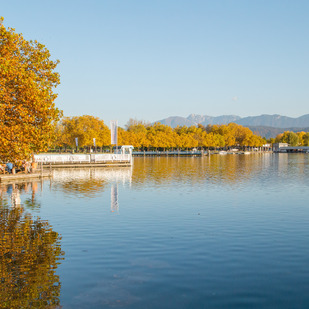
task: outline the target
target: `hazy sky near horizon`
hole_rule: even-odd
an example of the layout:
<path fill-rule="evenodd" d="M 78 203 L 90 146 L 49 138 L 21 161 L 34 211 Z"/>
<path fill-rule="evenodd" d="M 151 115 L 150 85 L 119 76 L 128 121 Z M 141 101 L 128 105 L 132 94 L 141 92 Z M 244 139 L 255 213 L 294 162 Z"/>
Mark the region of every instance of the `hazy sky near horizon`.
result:
<path fill-rule="evenodd" d="M 108 126 L 111 119 L 118 119 L 121 126 L 131 118 L 153 122 L 171 116 L 187 117 L 190 113 L 214 116 L 232 114 L 242 116 L 253 116 L 263 114 L 278 114 L 294 117 L 309 113 L 309 63 L 308 59 L 309 51 L 309 0 L 185 0 L 90 0 L 86 1 L 60 0 L 47 1 L 37 0 L 1 0 L 0 15 L 4 17 L 4 26 L 13 28 L 27 39 L 37 40 L 49 49 L 52 59 L 60 59 L 57 69 L 61 76 L 61 85 L 55 90 L 59 95 L 56 102 L 57 106 L 64 111 L 64 116 L 93 115 L 104 120 Z"/>

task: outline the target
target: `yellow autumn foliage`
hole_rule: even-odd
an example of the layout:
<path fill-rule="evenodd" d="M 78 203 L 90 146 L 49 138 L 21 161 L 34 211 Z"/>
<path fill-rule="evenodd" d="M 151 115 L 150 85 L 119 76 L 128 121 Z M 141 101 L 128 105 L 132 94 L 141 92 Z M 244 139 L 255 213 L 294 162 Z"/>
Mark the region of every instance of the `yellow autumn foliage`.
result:
<path fill-rule="evenodd" d="M 53 138 L 56 121 L 58 121 L 61 113 L 55 106 L 54 102 L 57 96 L 52 90 L 60 83 L 59 74 L 54 71 L 59 61 L 54 61 L 50 60 L 50 53 L 44 45 L 36 41 L 28 41 L 23 38 L 22 34 L 17 34 L 13 28 L 6 28 L 3 24 L 3 18 L 0 18 L 0 160 L 15 162 L 19 160 L 28 159 L 32 153 L 47 150 L 50 142 Z"/>
<path fill-rule="evenodd" d="M 234 123 L 226 125 L 210 125 L 206 127 L 201 125 L 188 127 L 185 126 L 173 128 L 167 125 L 156 123 L 151 125 L 140 121 L 130 120 L 125 129 L 118 127 L 118 145 L 131 145 L 138 149 L 154 149 L 158 148 L 169 149 L 182 149 L 199 147 L 204 148 L 241 147 L 259 147 L 266 143 L 264 139 L 252 133 L 250 129 Z M 79 145 L 81 147 L 91 146 L 93 142 L 92 139 L 96 137 L 97 147 L 110 146 L 110 131 L 103 121 L 96 117 L 84 115 L 70 118 L 66 117 L 58 124 L 54 134 L 58 138 L 54 147 L 66 147 L 75 148 L 75 137 L 78 137 Z"/>
<path fill-rule="evenodd" d="M 87 115 L 82 116 L 68 117 L 64 117 L 57 125 L 55 132 L 56 142 L 54 146 L 61 147 L 67 147 L 74 148 L 76 144 L 75 143 L 75 138 L 78 138 L 78 147 L 89 147 L 94 146 L 93 141 L 95 137 L 95 142 L 97 147 L 101 147 L 110 145 L 110 131 L 108 127 L 103 123 L 105 122 L 97 117 Z"/>

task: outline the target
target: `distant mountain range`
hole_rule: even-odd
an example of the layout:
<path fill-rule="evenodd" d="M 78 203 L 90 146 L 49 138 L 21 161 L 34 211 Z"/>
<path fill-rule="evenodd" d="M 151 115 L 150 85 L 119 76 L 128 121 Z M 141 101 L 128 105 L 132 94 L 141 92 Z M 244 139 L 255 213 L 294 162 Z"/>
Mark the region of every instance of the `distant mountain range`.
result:
<path fill-rule="evenodd" d="M 209 125 L 220 124 L 226 124 L 233 122 L 250 128 L 254 132 L 259 135 L 267 138 L 274 137 L 283 132 L 288 130 L 293 132 L 304 131 L 309 132 L 309 114 L 304 115 L 297 118 L 282 116 L 277 114 L 273 115 L 266 115 L 266 114 L 258 116 L 242 117 L 235 115 L 225 115 L 214 117 L 206 115 L 201 115 L 191 114 L 186 118 L 177 116 L 164 119 L 157 121 L 163 124 L 168 125 L 172 127 L 181 126 L 189 126 L 201 124 L 205 126 Z"/>

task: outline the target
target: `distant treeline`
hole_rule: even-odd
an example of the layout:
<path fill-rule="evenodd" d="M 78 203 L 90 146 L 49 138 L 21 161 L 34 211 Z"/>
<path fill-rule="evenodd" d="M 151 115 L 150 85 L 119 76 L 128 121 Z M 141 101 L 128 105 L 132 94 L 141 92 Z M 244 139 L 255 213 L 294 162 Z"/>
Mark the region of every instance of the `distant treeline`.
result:
<path fill-rule="evenodd" d="M 285 132 L 278 135 L 274 141 L 274 142 L 281 143 L 287 143 L 291 146 L 309 146 L 309 132 L 303 132 L 303 131 L 295 133 L 296 132 L 286 131 Z"/>
<path fill-rule="evenodd" d="M 246 125 L 246 127 L 247 127 L 255 134 L 267 138 L 265 139 L 275 138 L 280 134 L 288 131 L 296 133 L 299 132 L 309 132 L 309 127 L 296 127 L 284 128 L 280 128 L 264 126 L 256 126 Z"/>
<path fill-rule="evenodd" d="M 278 135 L 276 139 L 267 140 L 253 133 L 249 128 L 233 123 L 226 125 L 211 125 L 205 126 L 201 125 L 188 127 L 184 126 L 174 128 L 159 123 L 151 124 L 141 121 L 130 119 L 124 128 L 118 128 L 118 145 L 132 145 L 138 149 L 155 149 L 159 148 L 166 149 L 182 149 L 198 147 L 203 148 L 217 148 L 248 147 L 260 147 L 267 143 L 282 142 L 287 142 L 294 145 L 308 145 L 309 141 L 309 133 L 303 132 L 296 133 L 288 132 Z M 74 149 L 76 146 L 76 138 L 78 138 L 78 147 L 93 147 L 95 142 L 96 147 L 102 148 L 111 146 L 110 129 L 105 125 L 104 121 L 95 116 L 83 115 L 85 116 L 67 117 L 63 118 L 56 127 L 54 144 L 50 145 L 53 149 L 66 148 Z"/>

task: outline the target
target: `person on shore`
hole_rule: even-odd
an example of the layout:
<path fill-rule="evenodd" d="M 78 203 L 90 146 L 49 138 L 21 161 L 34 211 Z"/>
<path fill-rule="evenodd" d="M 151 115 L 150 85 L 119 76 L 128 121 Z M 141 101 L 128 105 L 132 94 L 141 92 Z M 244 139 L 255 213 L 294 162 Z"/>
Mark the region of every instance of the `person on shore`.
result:
<path fill-rule="evenodd" d="M 13 165 L 11 162 L 7 162 L 6 165 L 6 169 L 10 175 L 12 173 Z"/>
<path fill-rule="evenodd" d="M 6 170 L 6 169 L 5 165 L 1 164 L 0 165 L 0 173 L 5 174 Z"/>
<path fill-rule="evenodd" d="M 25 166 L 24 164 L 25 169 L 25 173 L 31 173 L 31 167 L 30 162 L 26 161 L 25 162 Z"/>
<path fill-rule="evenodd" d="M 31 169 L 30 162 L 24 160 L 22 163 L 22 169 L 25 174 L 31 173 Z"/>
<path fill-rule="evenodd" d="M 36 171 L 37 167 L 37 163 L 34 161 L 32 161 L 31 166 L 31 173 L 34 173 Z"/>

